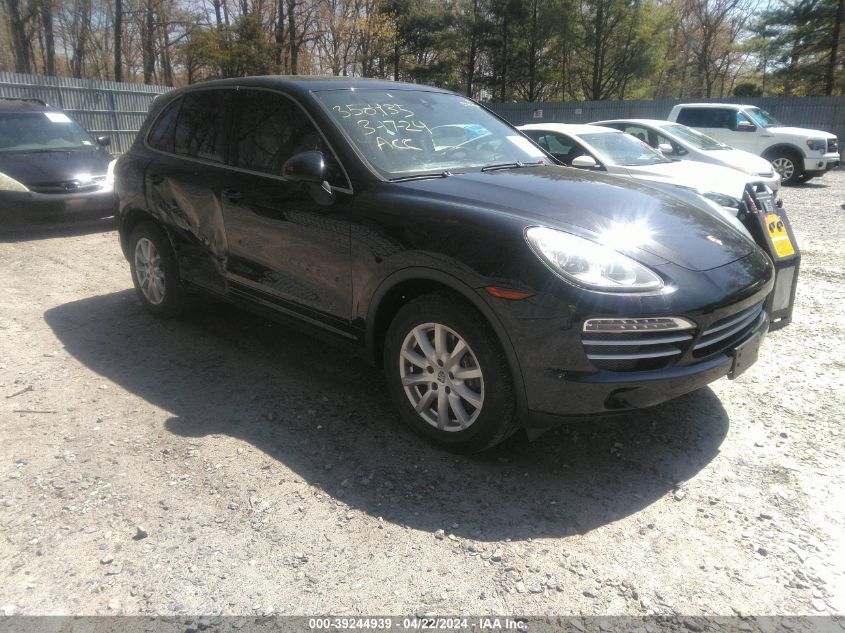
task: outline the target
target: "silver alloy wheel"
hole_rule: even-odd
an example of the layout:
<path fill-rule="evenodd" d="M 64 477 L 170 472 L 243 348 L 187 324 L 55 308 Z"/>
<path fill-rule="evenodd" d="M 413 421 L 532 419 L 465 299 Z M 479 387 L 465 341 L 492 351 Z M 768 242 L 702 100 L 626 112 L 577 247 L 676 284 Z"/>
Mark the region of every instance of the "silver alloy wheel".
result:
<path fill-rule="evenodd" d="M 134 255 L 135 273 L 141 291 L 146 299 L 153 305 L 161 304 L 165 296 L 165 278 L 160 255 L 153 242 L 146 237 L 142 237 L 137 241 Z"/>
<path fill-rule="evenodd" d="M 405 392 L 411 404 L 419 415 L 427 422 L 440 430 L 452 432 L 465 430 L 476 421 L 482 409 L 484 398 L 484 381 L 481 368 L 473 352 L 464 339 L 453 330 L 444 325 L 435 323 L 425 323 L 417 326 L 405 337 L 400 354 L 400 375 Z"/>
<path fill-rule="evenodd" d="M 792 178 L 795 172 L 795 166 L 792 160 L 786 157 L 780 157 L 771 162 L 775 169 L 781 176 L 784 181 L 786 181 Z"/>

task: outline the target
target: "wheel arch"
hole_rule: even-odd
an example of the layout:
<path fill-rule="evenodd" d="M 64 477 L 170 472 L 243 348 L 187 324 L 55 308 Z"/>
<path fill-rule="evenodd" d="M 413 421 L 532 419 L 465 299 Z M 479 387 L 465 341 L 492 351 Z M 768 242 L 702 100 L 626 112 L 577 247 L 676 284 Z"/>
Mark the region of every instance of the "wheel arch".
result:
<path fill-rule="evenodd" d="M 173 238 L 166 225 L 148 211 L 143 209 L 134 208 L 124 211 L 120 216 L 118 227 L 119 239 L 124 256 L 128 256 L 128 242 L 134 228 L 139 224 L 146 221 L 153 223 L 160 227 L 165 232 L 173 247 Z"/>
<path fill-rule="evenodd" d="M 501 321 L 490 306 L 474 288 L 452 275 L 435 269 L 420 267 L 399 270 L 381 282 L 370 300 L 366 320 L 366 340 L 367 354 L 371 361 L 378 366 L 382 365 L 385 335 L 393 318 L 402 306 L 409 301 L 420 296 L 441 290 L 449 291 L 467 301 L 476 308 L 493 331 L 505 354 L 513 381 L 520 419 L 525 420 L 528 412 L 523 376 L 517 355 L 512 343 Z"/>
<path fill-rule="evenodd" d="M 803 166 L 804 153 L 799 146 L 789 143 L 778 143 L 767 148 L 762 152 L 761 156 L 769 160 L 777 155 L 778 152 L 788 151 L 789 152 L 797 155 L 802 161 L 802 168 Z"/>

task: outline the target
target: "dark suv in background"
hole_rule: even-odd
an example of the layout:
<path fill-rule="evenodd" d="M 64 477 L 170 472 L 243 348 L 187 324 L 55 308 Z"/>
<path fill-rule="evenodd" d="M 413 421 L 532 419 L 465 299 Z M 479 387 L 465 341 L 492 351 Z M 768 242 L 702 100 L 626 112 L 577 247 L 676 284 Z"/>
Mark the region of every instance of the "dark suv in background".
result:
<path fill-rule="evenodd" d="M 524 425 L 532 435 L 566 417 L 613 413 L 656 404 L 725 376 L 736 376 L 754 362 L 769 321 L 763 303 L 773 284 L 773 263 L 752 241 L 710 209 L 645 184 L 561 166 L 517 130 L 470 99 L 437 89 L 385 81 L 313 78 L 257 77 L 214 81 L 158 96 L 136 141 L 115 167 L 120 239 L 140 301 L 151 313 L 167 317 L 180 311 L 186 291 L 202 291 L 277 318 L 284 318 L 355 346 L 385 370 L 388 390 L 403 419 L 420 433 L 450 448 L 471 451 L 493 446 Z"/>

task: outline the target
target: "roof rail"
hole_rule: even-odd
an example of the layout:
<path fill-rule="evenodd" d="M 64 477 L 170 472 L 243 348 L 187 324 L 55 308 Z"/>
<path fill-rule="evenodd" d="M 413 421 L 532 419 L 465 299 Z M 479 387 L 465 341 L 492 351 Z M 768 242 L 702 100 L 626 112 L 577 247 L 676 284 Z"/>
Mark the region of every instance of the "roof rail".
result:
<path fill-rule="evenodd" d="M 0 100 L 5 101 L 17 101 L 30 102 L 38 104 L 46 107 L 49 105 L 41 99 L 36 98 L 16 97 L 0 96 Z"/>

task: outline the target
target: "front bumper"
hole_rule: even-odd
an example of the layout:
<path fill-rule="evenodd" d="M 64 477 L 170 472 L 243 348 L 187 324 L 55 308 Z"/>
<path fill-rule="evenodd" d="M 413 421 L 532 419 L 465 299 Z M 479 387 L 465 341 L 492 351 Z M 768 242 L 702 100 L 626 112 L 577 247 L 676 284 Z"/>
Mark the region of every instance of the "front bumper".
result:
<path fill-rule="evenodd" d="M 556 374 L 558 392 L 567 396 L 556 405 L 550 402 L 554 411 L 530 410 L 527 427 L 534 429 L 541 429 L 559 424 L 567 417 L 590 417 L 598 415 L 607 415 L 654 406 L 703 387 L 729 374 L 733 365 L 732 351 L 755 336 L 764 336 L 769 327 L 769 320 L 765 310 L 744 337 L 733 344 L 730 349 L 704 361 L 694 364 L 652 371 L 634 372 L 616 372 L 604 371 L 584 375 L 560 373 Z"/>
<path fill-rule="evenodd" d="M 64 194 L 41 194 L 33 192 L 0 192 L 0 232 L 8 232 L 69 225 L 115 216 L 117 201 L 113 188 L 109 188 L 91 192 Z"/>
<path fill-rule="evenodd" d="M 839 166 L 840 162 L 840 155 L 836 152 L 830 152 L 821 156 L 804 158 L 804 169 L 806 174 L 813 176 L 821 175 L 834 168 Z"/>
<path fill-rule="evenodd" d="M 697 389 L 729 373 L 735 348 L 751 337 L 768 329 L 768 316 L 762 306 L 774 287 L 775 274 L 771 259 L 756 247 L 752 254 L 726 265 L 705 271 L 691 271 L 670 263 L 656 268 L 670 284 L 670 292 L 635 295 L 599 293 L 576 289 L 563 282 L 550 282 L 542 292 L 522 301 L 494 300 L 491 306 L 501 321 L 517 360 L 514 370 L 518 388 L 523 386 L 527 429 L 543 429 L 570 419 L 581 419 L 652 406 Z M 607 342 L 596 345 L 597 336 L 584 334 L 587 320 L 598 318 L 628 318 L 679 317 L 691 324 L 673 346 L 643 347 L 644 343 L 628 342 L 619 347 Z M 724 328 L 725 337 L 711 338 Z M 630 349 L 635 356 L 624 356 Z M 661 345 L 673 341 L 658 340 Z"/>

